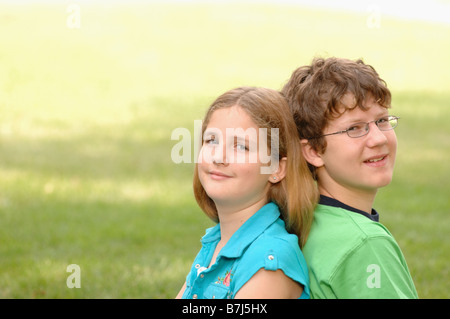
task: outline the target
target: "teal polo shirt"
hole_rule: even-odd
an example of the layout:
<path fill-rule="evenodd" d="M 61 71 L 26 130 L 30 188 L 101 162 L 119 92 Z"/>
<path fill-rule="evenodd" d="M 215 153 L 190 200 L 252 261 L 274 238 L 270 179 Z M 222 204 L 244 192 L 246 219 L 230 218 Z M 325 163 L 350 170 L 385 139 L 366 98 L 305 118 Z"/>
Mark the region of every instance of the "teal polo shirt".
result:
<path fill-rule="evenodd" d="M 208 268 L 215 249 L 221 238 L 220 223 L 213 227 L 206 230 L 206 234 L 201 239 L 202 247 L 195 259 L 189 273 L 186 278 L 186 287 L 182 299 L 232 299 L 243 285 L 258 271 L 263 268 L 271 271 L 282 270 L 286 276 L 303 285 L 303 292 L 299 299 L 308 299 L 310 294 L 308 272 L 306 262 L 298 244 L 298 237 L 287 232 L 284 221 L 280 217 L 280 213 L 277 205 L 272 202 L 262 207 L 237 230 L 219 253 L 214 264 Z"/>

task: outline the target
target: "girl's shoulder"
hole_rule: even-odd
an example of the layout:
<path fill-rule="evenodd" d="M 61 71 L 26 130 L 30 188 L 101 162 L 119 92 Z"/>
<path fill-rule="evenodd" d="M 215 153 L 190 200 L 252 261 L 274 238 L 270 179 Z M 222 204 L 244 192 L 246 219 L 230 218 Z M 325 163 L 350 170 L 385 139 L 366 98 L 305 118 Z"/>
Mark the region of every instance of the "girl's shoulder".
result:
<path fill-rule="evenodd" d="M 271 270 L 275 270 L 279 268 L 278 266 L 280 263 L 294 266 L 294 267 L 303 265 L 304 259 L 302 251 L 300 249 L 297 236 L 289 233 L 285 230 L 281 232 L 274 233 L 269 230 L 261 234 L 247 249 L 242 257 L 243 259 L 247 259 L 250 261 L 259 261 L 264 264 L 264 268 Z"/>
<path fill-rule="evenodd" d="M 235 284 L 235 288 L 242 287 L 255 273 L 261 269 L 272 271 L 282 270 L 286 276 L 299 283 L 304 287 L 304 297 L 309 296 L 309 279 L 307 265 L 303 254 L 298 245 L 298 239 L 296 235 L 290 234 L 284 229 L 273 231 L 273 229 L 268 229 L 263 233 L 250 245 L 247 248 L 240 258 L 239 265 L 236 269 Z"/>
<path fill-rule="evenodd" d="M 305 259 L 299 245 L 297 236 L 293 234 L 288 233 L 284 226 L 284 222 L 271 226 L 257 238 L 245 251 L 241 258 L 240 267 L 245 267 L 258 269 L 262 268 L 275 271 L 279 269 L 283 270 L 286 274 L 291 273 L 297 273 L 305 280 L 308 276 L 307 267 Z"/>

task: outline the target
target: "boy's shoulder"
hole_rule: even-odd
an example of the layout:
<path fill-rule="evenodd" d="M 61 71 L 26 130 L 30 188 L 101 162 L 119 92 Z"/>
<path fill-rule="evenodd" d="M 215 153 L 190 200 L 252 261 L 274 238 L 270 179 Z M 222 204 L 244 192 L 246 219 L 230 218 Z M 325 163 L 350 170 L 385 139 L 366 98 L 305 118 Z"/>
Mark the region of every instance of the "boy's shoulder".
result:
<path fill-rule="evenodd" d="M 388 229 L 382 224 L 372 220 L 363 215 L 353 212 L 343 208 L 318 204 L 314 214 L 314 220 L 310 235 L 313 237 L 317 236 L 319 237 L 324 236 L 329 239 L 334 238 L 346 238 L 353 239 L 350 241 L 357 241 L 371 237 L 378 237 L 383 236 L 388 237 L 392 237 L 392 236 Z"/>
<path fill-rule="evenodd" d="M 406 263 L 400 248 L 391 234 L 383 225 L 357 213 L 342 208 L 323 205 L 318 205 L 316 210 L 312 228 L 303 252 L 307 262 L 311 277 L 311 290 L 314 298 L 378 298 L 382 296 L 386 298 L 416 298 L 417 294 Z M 371 274 L 374 271 L 384 279 L 382 289 L 372 289 Z"/>
<path fill-rule="evenodd" d="M 322 266 L 331 268 L 327 271 L 332 272 L 332 268 L 340 263 L 354 251 L 358 249 L 363 245 L 372 244 L 372 249 L 382 248 L 382 246 L 395 240 L 385 226 L 362 215 L 341 208 L 324 205 L 318 205 L 315 211 L 314 220 L 307 242 L 303 250 L 307 262 L 312 264 L 317 263 L 323 264 L 321 259 L 326 258 L 327 262 Z"/>

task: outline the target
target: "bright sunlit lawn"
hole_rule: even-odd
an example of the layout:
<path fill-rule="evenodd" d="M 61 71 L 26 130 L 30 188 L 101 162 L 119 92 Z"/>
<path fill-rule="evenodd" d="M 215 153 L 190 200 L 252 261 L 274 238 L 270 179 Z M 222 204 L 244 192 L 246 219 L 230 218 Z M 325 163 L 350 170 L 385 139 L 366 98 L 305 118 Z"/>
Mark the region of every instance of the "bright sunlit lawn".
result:
<path fill-rule="evenodd" d="M 200 239 L 206 228 L 213 225 L 196 205 L 191 188 L 193 164 L 175 164 L 171 158 L 171 149 L 178 142 L 171 140 L 171 131 L 182 126 L 193 132 L 194 120 L 201 119 L 206 109 L 216 96 L 231 88 L 243 85 L 264 86 L 280 89 L 295 68 L 308 63 L 316 55 L 362 58 L 377 69 L 393 93 L 393 114 L 401 117 L 396 133 L 399 143 L 395 175 L 392 184 L 379 192 L 375 207 L 403 250 L 420 298 L 449 298 L 450 158 L 449 25 L 395 20 L 381 15 L 379 28 L 367 24 L 368 15 L 322 11 L 286 5 L 202 4 L 95 5 L 83 3 L 79 6 L 80 28 L 68 28 L 68 4 L 38 5 L 0 5 L 0 298 L 171 298 L 176 295 L 200 246 Z M 81 288 L 68 288 L 66 284 L 69 264 L 78 264 L 81 270 Z"/>

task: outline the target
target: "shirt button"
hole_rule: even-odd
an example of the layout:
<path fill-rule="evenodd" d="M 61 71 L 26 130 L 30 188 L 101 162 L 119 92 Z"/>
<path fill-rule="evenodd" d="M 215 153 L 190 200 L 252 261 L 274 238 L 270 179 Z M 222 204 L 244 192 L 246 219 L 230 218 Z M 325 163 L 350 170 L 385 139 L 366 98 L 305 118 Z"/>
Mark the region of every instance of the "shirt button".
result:
<path fill-rule="evenodd" d="M 196 264 L 195 267 L 197 269 L 201 268 L 200 267 L 200 264 Z"/>
<path fill-rule="evenodd" d="M 198 297 L 197 293 L 196 295 L 195 293 L 193 296 L 193 299 L 197 299 Z"/>
<path fill-rule="evenodd" d="M 200 277 L 203 278 L 204 278 L 204 274 L 201 274 Z"/>
<path fill-rule="evenodd" d="M 270 260 L 274 260 L 274 256 L 273 255 L 269 255 L 268 258 Z"/>

